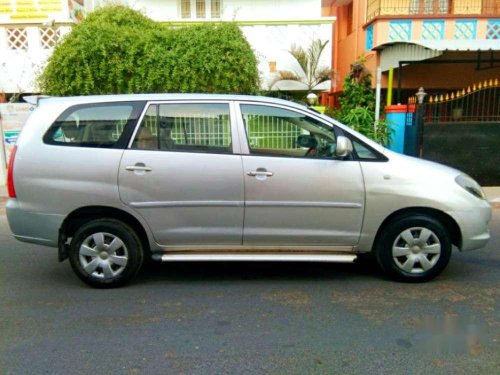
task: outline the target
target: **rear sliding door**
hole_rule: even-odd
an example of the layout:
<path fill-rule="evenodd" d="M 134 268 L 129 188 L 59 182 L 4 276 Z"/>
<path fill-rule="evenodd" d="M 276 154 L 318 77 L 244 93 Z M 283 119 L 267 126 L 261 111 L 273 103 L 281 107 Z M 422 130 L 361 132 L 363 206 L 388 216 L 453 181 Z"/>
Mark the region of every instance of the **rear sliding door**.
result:
<path fill-rule="evenodd" d="M 238 138 L 234 136 L 231 118 L 231 107 L 229 102 L 199 102 L 195 103 L 170 102 L 166 103 L 150 103 L 128 149 L 124 152 L 119 171 L 119 188 L 121 200 L 142 215 L 149 225 L 156 241 L 162 246 L 231 245 L 241 245 L 242 241 L 244 206 L 244 192 L 241 156 L 233 153 L 233 146 Z"/>

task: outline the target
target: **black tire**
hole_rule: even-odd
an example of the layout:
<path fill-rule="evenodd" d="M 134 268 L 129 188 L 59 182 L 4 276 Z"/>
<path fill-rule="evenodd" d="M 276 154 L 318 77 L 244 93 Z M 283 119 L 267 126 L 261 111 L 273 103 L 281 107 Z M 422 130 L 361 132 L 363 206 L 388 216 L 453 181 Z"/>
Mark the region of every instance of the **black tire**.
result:
<path fill-rule="evenodd" d="M 441 273 L 447 265 L 451 257 L 452 245 L 449 233 L 443 225 L 433 217 L 421 214 L 395 218 L 384 228 L 375 245 L 375 254 L 377 261 L 384 272 L 394 279 L 407 282 L 423 282 L 431 280 Z M 413 246 L 408 244 L 411 240 L 407 241 L 409 232 L 414 240 Z M 431 233 L 427 239 L 428 229 Z M 439 254 L 435 253 L 439 247 Z M 411 267 L 411 272 L 407 269 Z"/>
<path fill-rule="evenodd" d="M 99 288 L 112 288 L 124 285 L 132 280 L 138 273 L 143 263 L 144 253 L 141 242 L 134 230 L 126 224 L 118 220 L 112 219 L 96 219 L 88 222 L 78 229 L 72 239 L 69 251 L 69 259 L 73 270 L 80 279 L 91 286 Z M 116 237 L 120 241 L 115 241 Z"/>

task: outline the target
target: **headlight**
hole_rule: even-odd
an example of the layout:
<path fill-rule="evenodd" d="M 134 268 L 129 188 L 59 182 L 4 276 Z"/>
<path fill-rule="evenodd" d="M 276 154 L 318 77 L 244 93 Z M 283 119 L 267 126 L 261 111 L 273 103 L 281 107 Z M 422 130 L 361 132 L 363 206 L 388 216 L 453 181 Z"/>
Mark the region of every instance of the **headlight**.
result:
<path fill-rule="evenodd" d="M 486 197 L 479 184 L 473 179 L 469 176 L 464 174 L 461 174 L 455 178 L 456 183 L 473 195 L 480 199 L 486 199 Z"/>

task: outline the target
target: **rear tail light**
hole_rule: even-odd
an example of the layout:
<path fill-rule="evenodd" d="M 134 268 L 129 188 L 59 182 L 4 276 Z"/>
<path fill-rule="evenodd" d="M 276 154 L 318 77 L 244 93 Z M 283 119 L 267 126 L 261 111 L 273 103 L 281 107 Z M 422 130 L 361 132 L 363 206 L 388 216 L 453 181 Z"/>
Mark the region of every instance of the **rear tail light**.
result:
<path fill-rule="evenodd" d="M 16 198 L 16 194 L 14 184 L 14 177 L 13 175 L 14 161 L 17 149 L 17 146 L 14 146 L 11 153 L 8 168 L 7 184 L 8 192 L 8 196 L 11 198 Z"/>

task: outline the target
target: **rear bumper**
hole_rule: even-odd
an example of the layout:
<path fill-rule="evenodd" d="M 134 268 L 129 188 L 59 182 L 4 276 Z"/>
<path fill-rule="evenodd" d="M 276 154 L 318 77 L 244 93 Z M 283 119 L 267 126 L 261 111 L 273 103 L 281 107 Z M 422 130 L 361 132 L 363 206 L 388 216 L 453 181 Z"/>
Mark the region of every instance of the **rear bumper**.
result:
<path fill-rule="evenodd" d="M 54 247 L 58 247 L 58 233 L 64 219 L 64 215 L 50 214 L 44 214 L 25 211 L 20 208 L 19 202 L 15 199 L 8 199 L 6 206 L 6 212 L 9 225 L 12 232 L 15 238 L 21 241 Z"/>
<path fill-rule="evenodd" d="M 492 210 L 490 204 L 486 201 L 481 201 L 475 208 L 464 211 L 453 211 L 448 213 L 455 219 L 460 228 L 462 241 L 461 240 L 460 250 L 465 251 L 479 249 L 485 247 L 490 238 L 489 225 L 492 215 Z"/>

